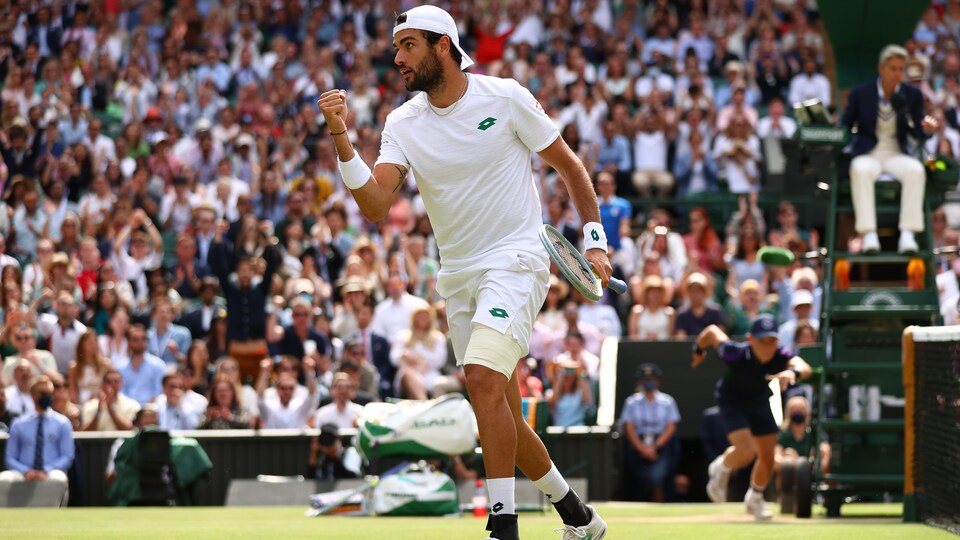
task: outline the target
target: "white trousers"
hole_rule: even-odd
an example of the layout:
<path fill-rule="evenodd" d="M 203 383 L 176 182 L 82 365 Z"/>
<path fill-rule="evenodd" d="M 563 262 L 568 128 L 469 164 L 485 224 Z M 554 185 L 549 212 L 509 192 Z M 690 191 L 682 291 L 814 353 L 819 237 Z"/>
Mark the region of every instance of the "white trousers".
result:
<path fill-rule="evenodd" d="M 47 477 L 43 482 L 55 483 L 63 485 L 63 496 L 60 502 L 60 507 L 66 507 L 68 502 L 68 479 L 67 474 L 63 471 L 54 469 L 48 472 Z M 26 481 L 22 473 L 14 470 L 5 470 L 0 473 L 0 483 L 5 483 L 24 482 Z"/>
<path fill-rule="evenodd" d="M 901 184 L 901 194 L 899 226 L 900 231 L 920 232 L 924 230 L 923 213 L 923 205 L 926 176 L 923 166 L 919 160 L 906 154 L 875 150 L 871 153 L 858 156 L 853 159 L 850 167 L 851 189 L 856 222 L 856 229 L 859 234 L 863 234 L 876 231 L 875 191 L 874 187 L 878 177 L 883 173 L 892 174 Z"/>

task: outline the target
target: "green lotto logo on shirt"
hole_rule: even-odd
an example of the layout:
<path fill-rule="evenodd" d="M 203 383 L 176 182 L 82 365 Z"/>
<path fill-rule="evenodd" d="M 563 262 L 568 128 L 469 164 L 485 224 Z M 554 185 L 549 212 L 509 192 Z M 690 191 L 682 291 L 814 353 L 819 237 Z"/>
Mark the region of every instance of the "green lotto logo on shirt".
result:
<path fill-rule="evenodd" d="M 496 123 L 496 119 L 492 117 L 488 117 L 479 123 L 478 129 L 484 131 L 491 127 Z"/>
<path fill-rule="evenodd" d="M 505 310 L 501 308 L 495 308 L 488 310 L 492 317 L 499 318 L 508 318 L 509 316 Z"/>

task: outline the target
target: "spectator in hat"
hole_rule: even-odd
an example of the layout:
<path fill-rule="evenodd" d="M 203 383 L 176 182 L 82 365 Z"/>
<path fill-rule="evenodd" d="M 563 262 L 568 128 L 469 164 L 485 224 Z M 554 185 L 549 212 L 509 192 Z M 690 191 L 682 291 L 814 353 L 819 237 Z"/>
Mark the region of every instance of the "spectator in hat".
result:
<path fill-rule="evenodd" d="M 793 317 L 779 326 L 779 335 L 780 345 L 787 350 L 795 350 L 794 340 L 797 326 L 800 321 L 807 321 L 815 331 L 819 332 L 819 322 L 818 317 L 812 313 L 813 305 L 813 295 L 808 291 L 804 289 L 800 289 L 791 293 L 790 303 Z"/>
<path fill-rule="evenodd" d="M 712 301 L 713 291 L 713 284 L 708 276 L 700 272 L 691 272 L 681 284 L 681 292 L 686 299 L 686 305 L 680 309 L 677 314 L 673 337 L 681 339 L 698 335 L 702 330 L 711 325 L 715 325 L 723 329 L 726 325 L 723 313 Z"/>
<path fill-rule="evenodd" d="M 627 335 L 633 339 L 660 341 L 667 340 L 674 332 L 676 317 L 674 310 L 666 302 L 665 286 L 662 277 L 655 275 L 647 275 L 643 280 L 638 303 L 631 308 L 628 324 Z"/>
<path fill-rule="evenodd" d="M 361 459 L 355 448 L 351 447 L 345 448 L 340 438 L 338 425 L 334 423 L 325 423 L 320 428 L 320 435 L 311 441 L 311 447 L 308 459 L 307 477 L 319 481 L 332 481 L 343 479 L 358 478 L 361 474 Z"/>
<path fill-rule="evenodd" d="M 661 369 L 654 363 L 643 363 L 636 371 L 636 392 L 626 399 L 622 410 L 620 420 L 625 436 L 626 451 L 624 465 L 627 477 L 625 484 L 629 489 L 628 500 L 646 500 L 664 502 L 664 485 L 670 476 L 679 456 L 675 454 L 676 427 L 680 419 L 679 409 L 673 397 L 659 391 L 662 375 Z"/>

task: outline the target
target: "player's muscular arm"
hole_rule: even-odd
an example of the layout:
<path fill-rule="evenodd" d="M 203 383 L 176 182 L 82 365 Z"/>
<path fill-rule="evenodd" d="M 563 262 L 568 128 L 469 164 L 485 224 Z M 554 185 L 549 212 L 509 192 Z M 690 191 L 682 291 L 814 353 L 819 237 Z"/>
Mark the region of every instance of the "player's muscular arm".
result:
<path fill-rule="evenodd" d="M 372 179 L 359 189 L 351 191 L 365 217 L 374 223 L 386 217 L 402 186 L 406 182 L 407 168 L 397 164 L 381 163 L 374 168 Z"/>
<path fill-rule="evenodd" d="M 558 172 L 563 179 L 579 214 L 583 222 L 600 222 L 598 201 L 588 173 L 583 164 L 560 136 L 555 141 L 539 153 L 539 156 Z"/>
<path fill-rule="evenodd" d="M 407 174 L 406 168 L 395 164 L 380 164 L 372 171 L 370 179 L 359 188 L 351 190 L 363 214 L 371 221 L 379 221 L 385 218 Z M 330 130 L 340 162 L 347 163 L 354 159 L 357 155 L 347 133 L 346 119 L 348 115 L 346 92 L 338 89 L 333 89 L 322 94 L 318 102 L 318 107 L 323 114 Z M 347 182 L 348 187 L 352 184 Z"/>

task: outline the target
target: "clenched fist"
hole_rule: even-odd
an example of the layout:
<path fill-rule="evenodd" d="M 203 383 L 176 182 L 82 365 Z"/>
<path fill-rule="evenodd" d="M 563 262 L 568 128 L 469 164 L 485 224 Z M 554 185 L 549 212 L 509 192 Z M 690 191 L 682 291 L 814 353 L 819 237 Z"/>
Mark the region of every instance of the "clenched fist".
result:
<path fill-rule="evenodd" d="M 326 122 L 332 133 L 337 133 L 345 130 L 348 111 L 346 100 L 346 94 L 345 90 L 333 89 L 322 94 L 318 101 L 318 106 L 323 115 Z"/>

